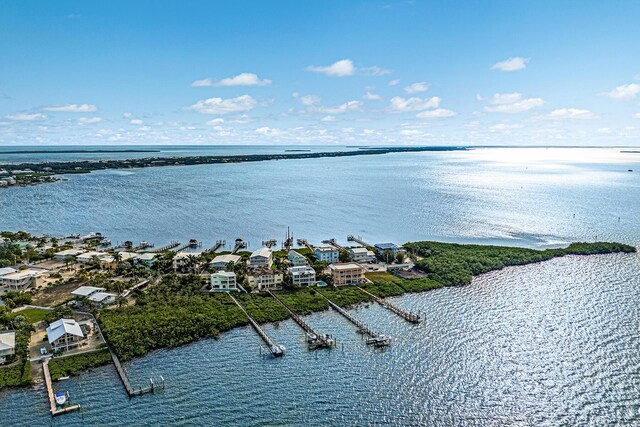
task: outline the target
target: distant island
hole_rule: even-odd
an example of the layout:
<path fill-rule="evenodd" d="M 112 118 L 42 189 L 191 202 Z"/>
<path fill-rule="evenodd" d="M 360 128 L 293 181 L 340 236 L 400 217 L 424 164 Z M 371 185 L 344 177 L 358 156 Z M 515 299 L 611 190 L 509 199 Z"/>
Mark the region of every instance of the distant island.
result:
<path fill-rule="evenodd" d="M 272 160 L 295 160 L 319 158 L 345 157 L 410 152 L 453 151 L 460 151 L 467 150 L 467 147 L 437 146 L 429 147 L 389 147 L 371 148 L 354 151 L 277 153 L 269 154 L 258 154 L 207 156 L 150 157 L 134 159 L 113 159 L 74 161 L 62 161 L 35 163 L 7 164 L 0 164 L 0 187 L 32 185 L 59 180 L 53 175 L 88 173 L 96 170 L 141 168 L 152 167 L 197 165 L 206 164 L 253 162 Z M 10 178 L 2 178 L 3 171 Z"/>
<path fill-rule="evenodd" d="M 61 149 L 57 150 L 26 150 L 4 151 L 0 151 L 0 154 L 43 154 L 47 153 L 60 154 L 69 154 L 100 153 L 155 153 L 160 152 L 160 150 L 150 149 Z"/>

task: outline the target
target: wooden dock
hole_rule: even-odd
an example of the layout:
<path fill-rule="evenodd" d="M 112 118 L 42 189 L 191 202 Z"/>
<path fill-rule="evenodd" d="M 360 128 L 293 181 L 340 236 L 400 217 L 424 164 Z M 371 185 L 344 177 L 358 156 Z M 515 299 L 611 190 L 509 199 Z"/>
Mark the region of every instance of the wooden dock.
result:
<path fill-rule="evenodd" d="M 215 254 L 213 253 L 217 252 L 220 248 L 225 246 L 226 242 L 225 240 L 218 240 L 214 246 L 204 251 L 206 253 Z"/>
<path fill-rule="evenodd" d="M 233 301 L 244 313 L 247 317 L 250 323 L 254 329 L 266 344 L 269 351 L 273 356 L 278 357 L 283 356 L 285 351 L 284 346 L 276 344 L 266 333 L 240 303 L 231 293 L 226 293 Z"/>
<path fill-rule="evenodd" d="M 108 347 L 115 367 L 129 397 L 137 396 L 151 392 L 153 392 L 157 389 L 164 389 L 164 378 L 161 376 L 157 384 L 150 378 L 150 385 L 146 387 L 133 387 L 130 382 L 124 368 L 121 364 L 116 354 L 115 354 L 110 345 Z"/>
<path fill-rule="evenodd" d="M 365 247 L 369 247 L 373 246 L 362 240 L 361 236 L 348 235 L 347 237 L 347 241 L 351 242 L 352 241 L 358 243 L 363 246 Z"/>
<path fill-rule="evenodd" d="M 340 314 L 355 325 L 361 333 L 370 337 L 367 341 L 367 344 L 373 344 L 377 346 L 385 346 L 389 345 L 390 341 L 390 337 L 375 332 L 370 328 L 360 321 L 351 315 L 345 310 L 332 301 L 321 292 L 317 290 L 318 294 L 325 298 L 331 307 Z"/>
<path fill-rule="evenodd" d="M 307 335 L 307 342 L 310 349 L 326 348 L 336 347 L 336 341 L 329 334 L 319 334 L 308 324 L 304 321 L 302 317 L 296 313 L 282 300 L 270 290 L 266 290 L 270 295 L 287 310 L 292 318 L 301 328 Z"/>
<path fill-rule="evenodd" d="M 171 250 L 179 246 L 180 246 L 180 242 L 176 241 L 173 241 L 167 245 L 161 247 L 148 252 L 153 253 L 160 253 L 166 251 Z"/>
<path fill-rule="evenodd" d="M 233 254 L 235 254 L 242 249 L 246 249 L 248 244 L 241 239 L 239 238 L 235 240 L 234 250 L 233 248 L 232 253 Z"/>
<path fill-rule="evenodd" d="M 44 378 L 47 390 L 50 403 L 50 412 L 52 416 L 54 416 L 80 409 L 80 404 L 64 407 L 59 408 L 55 400 L 55 396 L 53 391 L 52 382 L 48 366 L 49 358 L 48 358 L 43 361 L 43 370 Z"/>
<path fill-rule="evenodd" d="M 410 312 L 404 310 L 396 306 L 382 298 L 375 295 L 362 288 L 357 286 L 359 290 L 372 297 L 376 302 L 408 321 L 415 324 L 420 323 L 421 319 L 420 315 Z"/>
<path fill-rule="evenodd" d="M 304 246 L 312 252 L 314 252 L 314 247 L 305 239 L 298 239 L 297 242 L 299 246 Z"/>

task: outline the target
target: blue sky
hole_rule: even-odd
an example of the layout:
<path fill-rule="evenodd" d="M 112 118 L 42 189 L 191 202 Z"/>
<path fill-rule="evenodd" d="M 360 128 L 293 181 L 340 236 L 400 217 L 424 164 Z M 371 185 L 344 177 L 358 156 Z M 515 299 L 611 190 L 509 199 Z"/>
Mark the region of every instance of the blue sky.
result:
<path fill-rule="evenodd" d="M 437 1 L 234 1 L 224 2 L 202 1 L 23 1 L 0 2 L 0 145 L 135 144 L 222 144 L 405 145 L 640 145 L 640 2 L 636 1 Z"/>

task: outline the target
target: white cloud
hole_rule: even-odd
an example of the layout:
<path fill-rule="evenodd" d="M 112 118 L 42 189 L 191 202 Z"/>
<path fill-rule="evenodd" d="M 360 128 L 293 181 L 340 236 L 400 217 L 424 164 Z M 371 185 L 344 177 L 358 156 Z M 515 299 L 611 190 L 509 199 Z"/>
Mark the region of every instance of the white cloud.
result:
<path fill-rule="evenodd" d="M 298 93 L 294 91 L 293 96 L 294 98 L 303 105 L 308 106 L 318 105 L 320 102 L 320 97 L 316 95 L 306 95 L 302 96 Z"/>
<path fill-rule="evenodd" d="M 277 136 L 281 134 L 282 133 L 279 129 L 267 127 L 260 127 L 255 130 L 255 132 L 261 135 L 266 136 Z"/>
<path fill-rule="evenodd" d="M 519 124 L 513 124 L 499 123 L 489 127 L 490 131 L 494 132 L 497 131 L 508 131 L 522 128 L 523 126 Z"/>
<path fill-rule="evenodd" d="M 404 136 L 419 136 L 423 134 L 423 132 L 418 130 L 404 129 L 403 131 L 402 129 L 399 133 Z"/>
<path fill-rule="evenodd" d="M 388 82 L 389 87 L 390 86 L 395 86 L 399 84 L 400 83 L 400 79 L 395 79 Z"/>
<path fill-rule="evenodd" d="M 373 66 L 369 67 L 362 67 L 358 69 L 362 74 L 370 76 L 382 76 L 391 74 L 391 70 L 386 69 L 376 66 Z"/>
<path fill-rule="evenodd" d="M 592 112 L 588 110 L 584 109 L 570 108 L 564 108 L 560 109 L 556 109 L 549 113 L 546 117 L 550 119 L 591 119 L 596 118 L 596 115 Z"/>
<path fill-rule="evenodd" d="M 78 119 L 78 123 L 83 124 L 92 124 L 101 122 L 104 120 L 100 117 L 82 117 Z"/>
<path fill-rule="evenodd" d="M 124 113 L 123 114 L 123 118 L 130 118 L 134 116 L 134 114 L 130 112 L 126 112 Z"/>
<path fill-rule="evenodd" d="M 216 119 L 212 119 L 206 122 L 207 125 L 219 125 L 225 122 L 223 118 L 214 118 Z"/>
<path fill-rule="evenodd" d="M 130 124 L 137 125 L 141 125 L 143 124 L 143 120 L 139 119 L 132 119 L 131 121 L 130 119 Z"/>
<path fill-rule="evenodd" d="M 443 109 L 437 108 L 439 109 L 425 111 L 421 112 L 416 115 L 416 117 L 421 118 L 443 118 L 452 117 L 456 115 L 457 113 L 453 111 L 447 109 Z"/>
<path fill-rule="evenodd" d="M 242 111 L 247 111 L 256 107 L 257 101 L 248 95 L 243 95 L 238 97 L 225 99 L 224 98 L 216 97 L 201 100 L 190 106 L 183 108 L 186 110 L 191 110 L 196 111 L 202 114 L 208 114 L 219 115 Z"/>
<path fill-rule="evenodd" d="M 97 111 L 97 107 L 95 105 L 85 104 L 65 104 L 67 105 L 54 106 L 50 106 L 43 108 L 43 110 L 53 112 L 61 112 L 78 113 L 82 113 L 93 112 Z"/>
<path fill-rule="evenodd" d="M 611 129 L 607 127 L 602 127 L 604 128 L 599 128 L 596 130 L 598 133 L 605 134 L 609 134 L 611 133 Z"/>
<path fill-rule="evenodd" d="M 18 114 L 9 115 L 5 116 L 6 119 L 14 121 L 43 121 L 48 119 L 47 115 L 40 113 L 16 113 Z"/>
<path fill-rule="evenodd" d="M 322 118 L 321 121 L 326 122 L 335 122 L 336 120 L 337 119 L 333 116 L 332 116 L 329 115 Z"/>
<path fill-rule="evenodd" d="M 381 96 L 377 94 L 375 94 L 369 91 L 367 91 L 367 92 L 363 97 L 363 99 L 372 101 L 381 99 Z"/>
<path fill-rule="evenodd" d="M 193 87 L 203 87 L 218 86 L 222 87 L 241 86 L 268 86 L 273 82 L 268 79 L 260 79 L 255 73 L 241 73 L 235 76 L 226 78 L 216 82 L 209 78 L 194 81 L 192 84 Z"/>
<path fill-rule="evenodd" d="M 345 113 L 349 111 L 356 111 L 361 109 L 363 104 L 361 101 L 351 100 L 337 106 L 329 107 L 322 107 L 318 108 L 318 111 L 323 113 L 330 114 L 338 114 Z"/>
<path fill-rule="evenodd" d="M 514 113 L 518 113 L 530 110 L 530 109 L 542 106 L 545 102 L 540 98 L 523 98 L 522 94 L 518 93 L 495 93 L 490 101 L 491 106 L 485 106 L 484 111 L 488 112 L 505 113 L 511 114 Z"/>
<path fill-rule="evenodd" d="M 322 73 L 328 76 L 335 77 L 341 77 L 350 76 L 354 74 L 355 68 L 352 61 L 348 59 L 343 59 L 336 62 L 330 65 L 326 66 L 311 66 L 307 67 L 307 70 Z"/>
<path fill-rule="evenodd" d="M 633 117 L 637 119 L 640 119 L 640 113 L 635 113 Z"/>
<path fill-rule="evenodd" d="M 615 100 L 627 100 L 635 98 L 640 92 L 640 84 L 632 83 L 618 86 L 609 92 L 602 93 L 601 95 L 607 96 Z"/>
<path fill-rule="evenodd" d="M 437 97 L 425 98 L 413 97 L 409 98 L 397 97 L 393 97 L 390 101 L 392 111 L 400 112 L 411 111 L 419 111 L 428 109 L 437 108 L 441 102 L 441 98 Z"/>
<path fill-rule="evenodd" d="M 511 72 L 520 70 L 525 69 L 527 64 L 530 60 L 530 58 L 516 57 L 510 57 L 509 59 L 495 63 L 491 68 L 505 72 Z"/>
<path fill-rule="evenodd" d="M 424 92 L 428 90 L 429 89 L 429 85 L 425 82 L 416 82 L 404 88 L 404 91 L 409 94 Z"/>

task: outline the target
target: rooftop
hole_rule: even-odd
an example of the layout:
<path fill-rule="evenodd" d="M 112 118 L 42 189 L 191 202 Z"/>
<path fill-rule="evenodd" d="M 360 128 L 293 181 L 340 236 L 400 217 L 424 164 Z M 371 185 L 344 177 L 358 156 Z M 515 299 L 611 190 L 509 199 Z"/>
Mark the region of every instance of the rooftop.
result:
<path fill-rule="evenodd" d="M 21 279 L 28 277 L 33 277 L 38 276 L 44 273 L 44 270 L 28 269 L 23 269 L 25 270 L 15 271 L 17 272 L 7 274 L 2 276 L 2 279 L 20 280 Z"/>
<path fill-rule="evenodd" d="M 364 247 L 353 247 L 355 248 L 350 248 L 350 251 L 355 254 L 362 253 L 362 254 L 366 254 L 368 251 L 368 249 Z"/>
<path fill-rule="evenodd" d="M 46 331 L 49 343 L 55 341 L 61 337 L 65 334 L 68 334 L 81 337 L 84 337 L 84 334 L 81 329 L 79 324 L 73 319 L 66 319 L 62 318 L 52 323 L 47 327 Z"/>
<path fill-rule="evenodd" d="M 100 303 L 109 298 L 114 298 L 117 296 L 114 294 L 102 292 L 98 292 L 89 296 L 89 300 L 95 302 Z"/>
<path fill-rule="evenodd" d="M 79 255 L 85 252 L 85 251 L 78 249 L 66 249 L 68 250 L 63 250 L 55 253 L 54 256 L 74 256 Z"/>
<path fill-rule="evenodd" d="M 251 258 L 256 257 L 263 257 L 267 258 L 271 256 L 272 252 L 271 248 L 263 247 L 258 249 L 251 254 Z"/>
<path fill-rule="evenodd" d="M 233 272 L 221 271 L 220 272 L 212 273 L 211 276 L 214 277 L 234 277 L 237 275 Z"/>
<path fill-rule="evenodd" d="M 0 276 L 3 276 L 8 274 L 17 272 L 18 270 L 15 269 L 10 267 L 6 267 L 4 268 L 0 268 Z"/>
<path fill-rule="evenodd" d="M 106 289 L 105 288 L 89 286 L 82 286 L 71 292 L 72 295 L 76 296 L 87 297 L 95 293 L 104 291 Z"/>
<path fill-rule="evenodd" d="M 214 258 L 210 263 L 210 264 L 223 263 L 227 264 L 233 262 L 233 263 L 237 263 L 241 258 L 241 256 L 232 254 L 225 254 L 223 255 L 219 255 Z"/>
<path fill-rule="evenodd" d="M 394 243 L 380 243 L 374 245 L 376 248 L 384 250 L 389 249 L 399 249 L 403 247 Z"/>
<path fill-rule="evenodd" d="M 326 246 L 322 247 L 318 247 L 314 248 L 315 251 L 324 252 L 338 251 L 338 249 L 332 246 Z"/>
<path fill-rule="evenodd" d="M 13 331 L 6 331 L 4 332 L 0 332 L 0 351 L 7 350 L 15 348 L 15 332 Z"/>
<path fill-rule="evenodd" d="M 359 269 L 363 269 L 364 267 L 363 266 L 359 264 L 354 262 L 349 262 L 351 263 L 334 263 L 329 265 L 330 270 L 338 270 L 336 271 L 344 270 Z"/>

